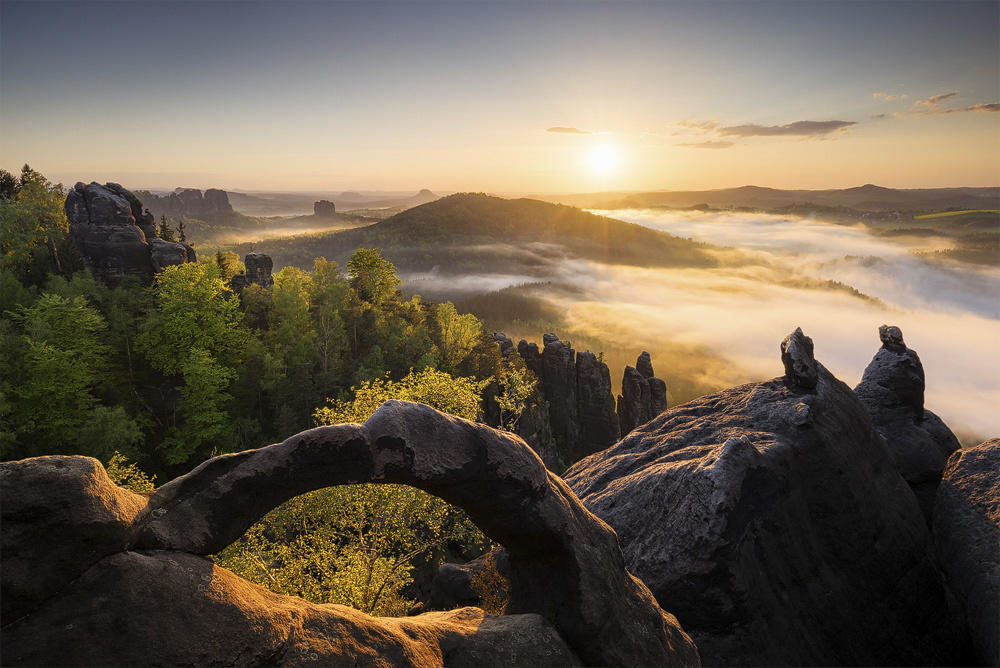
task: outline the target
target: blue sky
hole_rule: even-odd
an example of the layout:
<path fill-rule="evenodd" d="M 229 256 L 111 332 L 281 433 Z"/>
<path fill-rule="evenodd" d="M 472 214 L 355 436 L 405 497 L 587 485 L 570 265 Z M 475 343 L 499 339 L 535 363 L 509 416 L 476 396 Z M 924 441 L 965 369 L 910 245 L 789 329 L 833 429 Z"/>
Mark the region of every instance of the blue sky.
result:
<path fill-rule="evenodd" d="M 1000 2 L 781 2 L 615 3 L 163 3 L 3 2 L 0 6 L 0 165 L 11 170 L 25 162 L 62 181 L 115 179 L 133 187 L 185 185 L 283 189 L 364 188 L 517 191 L 566 191 L 611 188 L 712 188 L 754 183 L 779 187 L 838 187 L 871 181 L 896 187 L 1000 184 L 1000 115 L 987 106 L 1000 101 Z M 615 156 L 613 164 L 594 166 L 596 149 Z M 578 128 L 582 133 L 546 132 L 551 127 Z M 801 121 L 850 124 L 800 126 Z"/>

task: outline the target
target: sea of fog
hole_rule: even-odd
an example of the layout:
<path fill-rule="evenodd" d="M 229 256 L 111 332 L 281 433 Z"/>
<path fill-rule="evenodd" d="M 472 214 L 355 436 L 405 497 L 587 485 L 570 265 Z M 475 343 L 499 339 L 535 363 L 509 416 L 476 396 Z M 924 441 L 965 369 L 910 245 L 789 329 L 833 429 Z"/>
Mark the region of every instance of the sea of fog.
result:
<path fill-rule="evenodd" d="M 906 343 L 919 353 L 926 373 L 926 407 L 938 413 L 955 431 L 986 437 L 1000 434 L 1000 269 L 922 259 L 912 251 L 941 248 L 942 240 L 916 240 L 910 245 L 871 235 L 864 226 L 844 226 L 819 221 L 760 214 L 619 210 L 594 212 L 696 240 L 751 251 L 761 262 L 751 266 L 705 270 L 642 269 L 581 263 L 573 273 L 589 282 L 591 298 L 569 304 L 569 320 L 585 330 L 588 322 L 619 330 L 621 335 L 704 344 L 762 379 L 781 374 L 777 344 L 798 325 L 814 340 L 816 357 L 845 383 L 854 386 L 880 344 L 876 330 L 881 323 L 901 326 Z M 842 282 L 878 300 L 865 300 L 841 291 L 790 287 L 798 276 Z"/>

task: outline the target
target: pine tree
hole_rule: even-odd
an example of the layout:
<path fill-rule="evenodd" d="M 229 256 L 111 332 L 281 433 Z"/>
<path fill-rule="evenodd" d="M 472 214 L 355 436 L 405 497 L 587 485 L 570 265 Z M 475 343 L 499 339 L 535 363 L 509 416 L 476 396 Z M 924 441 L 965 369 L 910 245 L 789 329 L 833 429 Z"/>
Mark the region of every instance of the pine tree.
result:
<path fill-rule="evenodd" d="M 174 233 L 172 229 L 168 224 L 165 215 L 162 215 L 159 227 L 157 231 L 159 237 L 165 241 L 171 242 L 175 241 Z"/>

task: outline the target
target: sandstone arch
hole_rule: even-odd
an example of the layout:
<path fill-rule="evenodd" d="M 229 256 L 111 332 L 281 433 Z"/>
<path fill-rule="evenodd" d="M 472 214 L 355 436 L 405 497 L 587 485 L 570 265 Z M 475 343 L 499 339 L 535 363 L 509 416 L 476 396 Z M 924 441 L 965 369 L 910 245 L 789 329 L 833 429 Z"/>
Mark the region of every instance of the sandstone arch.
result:
<path fill-rule="evenodd" d="M 312 490 L 333 485 L 365 482 L 410 484 L 463 508 L 482 530 L 509 550 L 511 569 L 510 614 L 537 613 L 549 619 L 584 663 L 599 665 L 688 665 L 698 663 L 696 650 L 673 616 L 661 610 L 645 585 L 628 573 L 616 535 L 610 527 L 586 510 L 561 479 L 548 472 L 540 460 L 521 440 L 479 424 L 452 417 L 420 404 L 390 400 L 362 425 L 340 425 L 307 430 L 273 446 L 214 458 L 158 489 L 136 520 L 132 550 L 172 550 L 204 555 L 220 550 L 241 535 L 256 520 L 287 499 Z"/>

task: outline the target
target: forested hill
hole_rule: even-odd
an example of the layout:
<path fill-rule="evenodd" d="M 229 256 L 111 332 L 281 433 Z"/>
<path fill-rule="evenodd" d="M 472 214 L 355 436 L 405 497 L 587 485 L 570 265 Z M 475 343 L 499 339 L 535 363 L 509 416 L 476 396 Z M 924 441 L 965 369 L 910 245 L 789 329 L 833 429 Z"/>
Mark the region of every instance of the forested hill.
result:
<path fill-rule="evenodd" d="M 569 256 L 615 264 L 643 266 L 712 266 L 717 262 L 709 246 L 629 223 L 588 213 L 573 207 L 528 199 L 504 199 L 483 194 L 461 193 L 412 208 L 368 227 L 315 236 L 254 243 L 254 250 L 270 254 L 277 264 L 308 265 L 317 255 L 342 261 L 355 249 L 361 247 L 379 247 L 401 270 L 420 271 L 438 267 L 442 272 L 491 271 L 524 271 L 541 270 L 552 260 Z M 239 246 L 237 252 L 250 251 L 249 246 Z"/>

